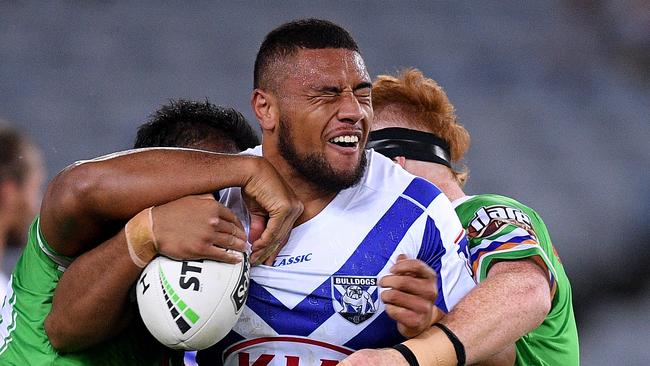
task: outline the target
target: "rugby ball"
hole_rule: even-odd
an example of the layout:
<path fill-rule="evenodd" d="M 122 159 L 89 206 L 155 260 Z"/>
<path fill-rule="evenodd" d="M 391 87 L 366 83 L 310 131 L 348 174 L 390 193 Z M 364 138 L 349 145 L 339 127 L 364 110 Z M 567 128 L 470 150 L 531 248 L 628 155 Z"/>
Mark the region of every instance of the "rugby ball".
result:
<path fill-rule="evenodd" d="M 136 286 L 136 295 L 140 315 L 149 331 L 159 342 L 173 349 L 200 350 L 212 346 L 228 334 L 241 315 L 248 294 L 250 265 L 247 254 L 243 254 L 243 260 L 237 264 L 230 264 L 208 260 L 196 260 L 178 261 L 162 256 L 157 257 L 146 266 L 141 274 Z"/>

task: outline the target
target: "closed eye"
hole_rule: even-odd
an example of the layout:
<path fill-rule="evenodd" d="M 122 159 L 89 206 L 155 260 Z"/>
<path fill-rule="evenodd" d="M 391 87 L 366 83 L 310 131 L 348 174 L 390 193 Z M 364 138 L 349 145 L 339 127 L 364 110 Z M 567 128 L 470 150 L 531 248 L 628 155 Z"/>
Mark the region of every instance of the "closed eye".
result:
<path fill-rule="evenodd" d="M 338 96 L 340 95 L 342 91 L 340 88 L 334 87 L 324 87 L 320 89 L 319 88 L 318 92 L 321 96 L 330 97 Z"/>
<path fill-rule="evenodd" d="M 354 95 L 358 102 L 363 105 L 367 105 L 371 104 L 371 89 L 369 88 L 365 88 L 357 90 L 354 91 Z"/>
<path fill-rule="evenodd" d="M 358 97 L 370 97 L 371 95 L 371 88 L 361 88 L 363 89 L 358 89 L 354 91 L 354 95 Z"/>

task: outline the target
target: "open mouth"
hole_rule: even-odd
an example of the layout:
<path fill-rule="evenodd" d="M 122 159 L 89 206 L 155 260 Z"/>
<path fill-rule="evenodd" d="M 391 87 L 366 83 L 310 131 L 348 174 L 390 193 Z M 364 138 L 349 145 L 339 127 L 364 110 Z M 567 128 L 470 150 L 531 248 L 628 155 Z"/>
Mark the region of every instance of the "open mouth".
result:
<path fill-rule="evenodd" d="M 359 137 L 354 135 L 342 135 L 333 138 L 329 140 L 329 142 L 337 145 L 342 147 L 346 147 L 348 148 L 357 146 L 359 141 Z"/>

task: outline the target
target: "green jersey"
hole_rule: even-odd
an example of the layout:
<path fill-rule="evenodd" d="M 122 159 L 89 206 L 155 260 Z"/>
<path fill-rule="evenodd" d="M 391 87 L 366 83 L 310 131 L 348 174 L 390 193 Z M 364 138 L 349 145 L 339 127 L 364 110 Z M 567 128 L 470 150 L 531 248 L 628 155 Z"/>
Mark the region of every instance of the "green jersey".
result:
<path fill-rule="evenodd" d="M 57 352 L 50 343 L 44 329 L 44 322 L 51 308 L 54 291 L 63 272 L 72 259 L 59 255 L 53 251 L 40 234 L 38 217 L 30 227 L 27 245 L 18 262 L 11 277 L 6 296 L 0 311 L 0 365 L 7 365 L 129 365 L 167 365 L 179 358 L 178 354 L 166 349 L 151 336 L 138 318 L 129 327 L 114 338 L 81 352 L 63 353 Z"/>
<path fill-rule="evenodd" d="M 454 202 L 455 210 L 468 234 L 470 261 L 477 283 L 486 278 L 489 267 L 494 261 L 533 258 L 547 268 L 553 296 L 551 309 L 541 325 L 521 338 L 516 343 L 516 365 L 560 365 L 564 366 L 579 365 L 579 344 L 572 304 L 572 294 L 569 281 L 558 256 L 552 245 L 546 226 L 537 213 L 528 207 L 508 197 L 490 194 L 462 198 Z"/>

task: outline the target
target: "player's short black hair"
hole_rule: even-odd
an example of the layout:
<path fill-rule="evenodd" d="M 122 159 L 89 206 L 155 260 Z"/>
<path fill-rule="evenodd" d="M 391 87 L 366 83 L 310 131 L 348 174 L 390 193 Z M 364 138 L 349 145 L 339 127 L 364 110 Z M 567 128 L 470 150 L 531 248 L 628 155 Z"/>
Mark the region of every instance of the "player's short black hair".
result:
<path fill-rule="evenodd" d="M 27 137 L 22 134 L 16 129 L 0 120 L 0 181 L 10 180 L 22 183 L 25 179 L 28 173 L 29 167 L 27 159 L 24 159 L 24 154 L 31 144 Z"/>
<path fill-rule="evenodd" d="M 207 139 L 213 138 L 230 139 L 240 151 L 259 145 L 259 139 L 244 116 L 239 112 L 232 108 L 214 105 L 207 100 L 203 101 L 179 100 L 172 100 L 152 114 L 149 121 L 139 127 L 133 148 L 156 147 L 192 147 Z"/>
<path fill-rule="evenodd" d="M 254 88 L 268 87 L 269 78 L 268 73 L 269 67 L 272 63 L 286 57 L 294 55 L 300 49 L 320 49 L 331 48 L 346 49 L 359 52 L 358 46 L 350 33 L 338 25 L 326 20 L 311 18 L 295 20 L 281 25 L 270 32 L 266 37 L 261 45 L 256 57 L 254 69 Z"/>

